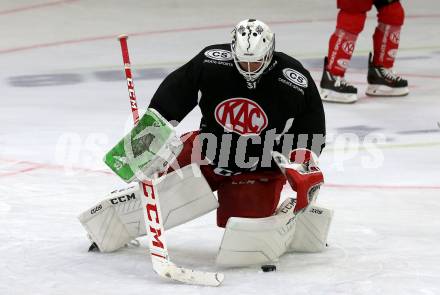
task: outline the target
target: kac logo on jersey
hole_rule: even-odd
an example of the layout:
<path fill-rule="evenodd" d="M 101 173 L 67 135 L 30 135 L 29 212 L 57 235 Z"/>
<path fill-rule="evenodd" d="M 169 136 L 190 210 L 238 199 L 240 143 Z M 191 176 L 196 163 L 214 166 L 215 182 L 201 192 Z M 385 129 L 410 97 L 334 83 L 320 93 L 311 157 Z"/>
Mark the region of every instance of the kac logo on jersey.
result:
<path fill-rule="evenodd" d="M 285 68 L 282 72 L 283 72 L 284 76 L 291 82 L 301 87 L 306 88 L 308 87 L 308 81 L 306 77 L 304 75 L 297 71 L 289 68 Z"/>
<path fill-rule="evenodd" d="M 215 109 L 215 117 L 217 122 L 227 130 L 246 136 L 258 135 L 268 126 L 268 119 L 263 109 L 255 102 L 245 98 L 231 98 L 217 105 Z"/>
<path fill-rule="evenodd" d="M 230 51 L 219 49 L 211 49 L 209 50 L 208 50 L 204 53 L 206 57 L 210 58 L 211 59 L 222 61 L 226 61 L 231 60 L 233 59 L 232 54 Z"/>

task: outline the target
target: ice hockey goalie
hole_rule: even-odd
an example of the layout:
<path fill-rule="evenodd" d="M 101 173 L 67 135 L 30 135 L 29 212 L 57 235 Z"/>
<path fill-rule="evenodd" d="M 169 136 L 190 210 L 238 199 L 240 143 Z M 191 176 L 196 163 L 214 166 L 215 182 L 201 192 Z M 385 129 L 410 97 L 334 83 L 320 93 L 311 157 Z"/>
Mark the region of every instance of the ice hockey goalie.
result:
<path fill-rule="evenodd" d="M 254 19 L 247 19 L 237 24 L 233 30 L 231 43 L 211 45 L 205 48 L 188 62 L 167 76 L 156 91 L 143 118 L 146 123 L 128 135 L 129 146 L 124 145 L 124 151 L 107 163 L 117 173 L 130 172 L 126 176 L 126 181 L 159 173 L 160 177 L 156 187 L 161 205 L 165 228 L 171 228 L 216 209 L 218 227 L 226 228 L 217 258 L 218 265 L 241 266 L 276 262 L 283 253 L 295 251 L 318 252 L 325 248 L 333 211 L 317 205 L 316 199 L 324 177 L 316 161 L 325 144 L 325 117 L 320 95 L 310 74 L 299 61 L 281 52 L 275 51 L 275 35 L 265 23 Z M 102 252 L 115 251 L 134 239 L 145 234 L 138 188 L 133 187 L 113 192 L 103 201 L 81 214 L 80 220 L 92 240 Z M 177 136 L 172 128 L 198 105 L 202 115 L 199 129 Z M 279 202 L 284 185 L 289 185 L 297 194 Z M 139 140 L 148 133 L 149 140 Z"/>

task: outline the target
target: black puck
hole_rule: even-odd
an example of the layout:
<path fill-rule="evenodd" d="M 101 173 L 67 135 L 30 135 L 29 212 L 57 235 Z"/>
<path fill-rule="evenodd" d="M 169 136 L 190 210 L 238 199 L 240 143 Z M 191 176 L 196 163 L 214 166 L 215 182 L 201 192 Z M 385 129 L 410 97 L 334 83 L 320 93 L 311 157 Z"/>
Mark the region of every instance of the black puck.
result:
<path fill-rule="evenodd" d="M 274 265 L 265 265 L 261 266 L 261 268 L 263 272 L 267 272 L 276 271 L 276 266 Z"/>
<path fill-rule="evenodd" d="M 100 252 L 100 251 L 96 243 L 94 241 L 90 246 L 88 250 L 88 252 Z"/>

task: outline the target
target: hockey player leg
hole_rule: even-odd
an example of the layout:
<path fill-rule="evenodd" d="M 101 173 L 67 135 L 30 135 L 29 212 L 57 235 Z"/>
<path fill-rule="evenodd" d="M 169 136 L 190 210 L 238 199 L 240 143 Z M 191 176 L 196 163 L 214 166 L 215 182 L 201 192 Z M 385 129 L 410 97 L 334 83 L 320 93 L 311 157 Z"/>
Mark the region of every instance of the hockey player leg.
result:
<path fill-rule="evenodd" d="M 222 184 L 218 191 L 218 195 L 220 206 L 217 211 L 217 224 L 225 229 L 224 235 L 217 258 L 217 263 L 221 265 L 240 266 L 271 263 L 277 260 L 279 256 L 283 254 L 292 237 L 294 228 L 293 215 L 294 200 L 287 200 L 276 210 L 285 179 L 281 173 L 274 173 L 256 172 L 233 176 L 230 182 Z"/>
<path fill-rule="evenodd" d="M 318 166 L 317 158 L 312 151 L 305 149 L 296 149 L 291 152 L 288 159 L 280 153 L 273 152 L 274 160 L 286 176 L 291 186 L 297 193 L 297 202 L 294 211 L 297 212 L 296 225 L 296 231 L 292 243 L 289 248 L 289 251 L 316 252 L 322 251 L 325 247 L 328 233 L 333 214 L 332 210 L 320 207 L 315 204 L 323 180 L 323 176 Z"/>
<path fill-rule="evenodd" d="M 293 209 L 295 205 L 295 200 L 290 198 L 284 201 L 277 211 L 275 215 L 264 218 L 244 218 L 232 217 L 228 220 L 220 248 L 217 257 L 217 264 L 221 265 L 238 267 L 243 266 L 272 264 L 277 261 L 279 257 L 285 253 L 293 238 L 295 230 L 295 215 Z"/>
<path fill-rule="evenodd" d="M 400 32 L 403 25 L 405 16 L 403 7 L 399 1 L 394 1 L 390 4 L 388 1 L 378 0 L 375 4 L 378 10 L 378 24 L 373 36 L 374 54 L 372 57 L 370 53 L 368 68 L 368 86 L 365 94 L 372 96 L 403 96 L 409 94 L 408 86 L 408 82 L 393 71 L 394 62 L 397 55 L 400 39 Z"/>
<path fill-rule="evenodd" d="M 377 67 L 392 68 L 394 64 L 400 41 L 400 32 L 404 22 L 405 16 L 404 9 L 399 1 L 395 1 L 391 3 L 387 1 L 377 1 L 376 6 L 378 10 L 377 19 L 378 17 L 378 23 L 373 36 L 373 44 L 374 50 L 373 61 L 373 65 Z M 386 2 L 386 4 L 382 4 L 379 2 Z"/>
<path fill-rule="evenodd" d="M 321 96 L 324 101 L 347 103 L 354 103 L 357 99 L 357 89 L 345 80 L 344 76 L 354 50 L 358 34 L 363 30 L 366 18 L 366 12 L 371 9 L 372 4 L 372 0 L 353 1 L 339 0 L 338 5 L 339 11 L 337 19 L 336 31 L 330 36 L 328 54 L 324 61 L 324 69 L 320 85 L 321 87 Z"/>
<path fill-rule="evenodd" d="M 142 220 L 142 208 L 137 185 L 111 192 L 107 198 L 94 206 L 85 211 L 78 217 L 93 244 L 88 251 L 97 250 L 104 252 L 112 252 L 122 247 L 138 236 L 144 235 L 145 231 Z"/>
<path fill-rule="evenodd" d="M 330 38 L 329 45 L 328 59 L 327 70 L 334 75 L 339 76 L 344 76 L 349 62 L 351 59 L 359 33 L 363 30 L 366 18 L 366 11 L 358 12 L 348 12 L 344 10 L 340 10 L 338 14 L 336 30 Z"/>
<path fill-rule="evenodd" d="M 145 225 L 141 200 L 142 194 L 139 190 L 139 186 L 133 186 L 126 189 L 114 191 L 103 201 L 82 213 L 78 218 L 91 239 L 97 246 L 101 252 L 112 252 L 122 247 L 134 239 L 146 234 Z M 213 210 L 218 207 L 218 203 L 209 186 L 200 171 L 199 165 L 193 164 L 163 176 L 157 184 L 156 191 L 160 199 L 165 229 L 171 228 L 196 218 Z"/>
<path fill-rule="evenodd" d="M 332 210 L 312 204 L 303 212 L 296 217 L 296 229 L 291 243 L 288 250 L 290 252 L 296 251 L 297 252 L 321 252 L 327 247 L 327 239 L 333 215 L 333 210 Z"/>
<path fill-rule="evenodd" d="M 281 192 L 286 181 L 282 174 L 277 172 L 256 172 L 252 173 L 244 173 L 240 175 L 233 175 L 230 180 L 222 183 L 218 188 L 217 192 L 219 203 L 219 207 L 217 211 L 217 225 L 220 227 L 225 227 L 228 220 L 232 217 L 259 218 L 272 216 L 276 209 L 279 202 Z"/>
<path fill-rule="evenodd" d="M 277 261 L 280 256 L 287 252 L 320 252 L 324 250 L 327 244 L 327 238 L 333 214 L 333 211 L 325 208 L 312 205 L 305 211 L 295 214 L 293 210 L 295 204 L 295 200 L 290 198 L 284 201 L 277 211 L 275 215 L 265 218 L 230 218 L 227 224 L 217 258 L 217 263 L 221 265 L 230 266 L 242 266 L 272 264 Z"/>

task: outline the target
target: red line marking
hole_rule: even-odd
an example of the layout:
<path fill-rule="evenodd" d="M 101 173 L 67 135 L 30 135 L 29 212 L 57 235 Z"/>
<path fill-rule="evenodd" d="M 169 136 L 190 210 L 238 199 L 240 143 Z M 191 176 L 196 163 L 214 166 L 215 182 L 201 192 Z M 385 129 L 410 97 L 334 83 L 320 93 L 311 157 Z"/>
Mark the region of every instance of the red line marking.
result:
<path fill-rule="evenodd" d="M 433 75 L 419 74 L 415 74 L 405 73 L 399 72 L 400 75 L 404 77 L 423 78 L 440 79 L 440 75 Z M 364 70 L 359 70 L 349 69 L 349 73 L 356 74 L 362 74 L 366 76 L 367 72 Z M 309 71 L 314 72 L 316 72 L 322 74 L 322 68 L 310 67 L 309 66 Z M 365 82 L 360 82 L 350 81 L 351 83 L 356 84 L 369 84 Z M 410 84 L 408 88 L 415 86 Z"/>
<path fill-rule="evenodd" d="M 416 189 L 436 190 L 440 190 L 440 186 L 432 186 L 410 185 L 376 185 L 368 184 L 364 185 L 354 184 L 340 184 L 328 183 L 324 183 L 324 187 L 340 188 L 353 189 L 413 189 L 418 190 Z"/>
<path fill-rule="evenodd" d="M 349 81 L 354 85 L 368 85 L 368 82 L 361 81 L 357 81 L 351 80 Z M 411 84 L 407 87 L 410 89 L 416 89 L 420 87 L 420 86 L 415 85 Z M 318 87 L 320 83 L 320 80 L 317 79 L 313 79 L 313 80 Z M 376 97 L 372 96 L 364 96 L 366 97 L 370 99 L 374 99 Z M 358 93 L 358 98 L 362 98 L 363 96 L 360 96 Z M 317 71 L 313 71 L 311 72 L 315 72 Z M 321 72 L 318 73 L 322 73 L 322 70 Z M 404 76 L 406 76 L 405 74 Z"/>
<path fill-rule="evenodd" d="M 440 190 L 440 185 L 392 185 L 356 184 L 347 184 L 325 183 L 324 187 L 338 188 L 353 189 L 409 189 L 432 190 Z M 62 170 L 67 169 L 64 165 L 44 164 L 35 162 L 27 161 L 16 161 L 16 160 L 0 158 L 0 161 L 21 164 L 25 164 L 32 165 L 31 167 L 16 171 L 2 174 L 0 176 L 7 176 L 14 175 L 27 172 L 38 169 L 45 169 Z M 101 173 L 107 175 L 114 175 L 114 173 L 110 171 L 104 170 L 92 169 L 80 167 L 68 167 L 71 169 L 76 171 L 80 171 L 97 173 Z"/>
<path fill-rule="evenodd" d="M 0 54 L 10 53 L 35 49 L 81 43 L 105 40 L 117 38 L 120 34 L 99 36 L 53 42 L 29 45 L 20 47 L 10 48 L 0 50 Z M 128 33 L 129 36 L 143 36 L 159 34 L 163 34 L 183 32 L 189 32 L 218 29 L 230 28 L 234 25 L 228 24 L 221 24 L 217 25 L 213 25 L 196 27 L 179 28 L 159 30 L 135 32 L 133 33 Z M 312 18 L 310 19 L 288 20 L 284 21 L 272 21 L 266 22 L 270 25 L 274 25 L 297 24 L 301 23 L 324 22 L 335 22 L 335 18 L 325 18 L 317 19 Z M 407 19 L 432 18 L 440 18 L 440 14 L 428 14 L 426 15 L 412 15 L 406 16 Z M 78 0 L 69 0 L 73 2 Z M 374 16 L 369 18 L 375 18 Z"/>
<path fill-rule="evenodd" d="M 45 169 L 60 170 L 68 170 L 79 171 L 97 173 L 109 175 L 115 175 L 113 172 L 105 170 L 97 169 L 93 169 L 75 166 L 68 167 L 70 166 L 66 165 L 60 165 L 48 164 L 44 164 L 40 167 Z"/>
<path fill-rule="evenodd" d="M 0 50 L 0 54 L 7 53 L 36 49 L 40 48 L 44 48 L 58 46 L 70 44 L 80 43 L 87 42 L 103 40 L 112 39 L 117 37 L 117 35 L 107 35 L 109 36 L 92 37 L 80 39 L 76 39 L 63 41 L 46 43 L 36 44 L 28 46 L 19 47 L 7 49 Z"/>
<path fill-rule="evenodd" d="M 37 165 L 37 164 L 27 168 L 23 168 L 15 171 L 4 173 L 0 173 L 0 177 L 11 176 L 20 174 L 35 170 L 41 168 L 41 165 Z"/>
<path fill-rule="evenodd" d="M 0 11 L 0 15 L 12 14 L 15 13 L 31 10 L 47 7 L 52 6 L 54 6 L 66 3 L 75 2 L 80 1 L 78 0 L 59 0 L 61 1 L 56 1 L 43 3 L 26 6 Z"/>
<path fill-rule="evenodd" d="M 68 170 L 88 172 L 105 174 L 108 175 L 115 175 L 110 171 L 97 169 L 93 169 L 75 166 L 62 165 L 50 164 L 40 163 L 28 161 L 20 161 L 8 159 L 1 158 L 0 161 L 11 163 L 20 164 L 24 164 L 29 165 L 32 167 L 22 169 L 15 171 L 0 174 L 0 177 L 6 176 L 10 176 L 19 174 L 24 173 L 38 169 L 59 170 Z"/>
<path fill-rule="evenodd" d="M 440 77 L 440 75 L 434 75 L 418 74 L 402 73 L 399 74 L 405 77 L 409 77 L 422 78 L 426 78 L 439 79 Z"/>
<path fill-rule="evenodd" d="M 439 18 L 440 16 L 440 14 L 415 14 L 413 15 L 405 16 L 405 18 L 411 18 L 415 19 L 424 18 Z"/>
<path fill-rule="evenodd" d="M 163 256 L 155 253 L 151 253 L 150 251 L 151 255 L 152 255 L 162 258 L 162 259 L 166 259 L 167 258 Z"/>

